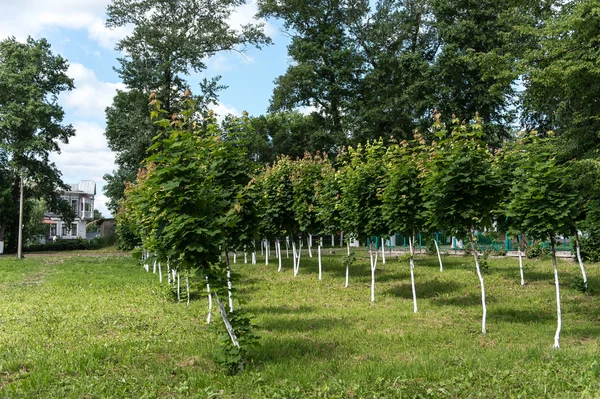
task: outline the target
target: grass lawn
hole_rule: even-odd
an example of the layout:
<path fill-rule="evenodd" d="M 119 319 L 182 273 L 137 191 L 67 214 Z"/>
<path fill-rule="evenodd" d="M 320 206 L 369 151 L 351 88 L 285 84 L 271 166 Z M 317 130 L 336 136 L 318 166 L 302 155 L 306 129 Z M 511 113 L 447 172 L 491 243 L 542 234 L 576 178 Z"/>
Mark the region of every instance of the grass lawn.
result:
<path fill-rule="evenodd" d="M 0 397 L 55 398 L 144 398 L 167 397 L 221 398 L 422 398 L 513 397 L 600 398 L 600 265 L 587 265 L 592 296 L 585 296 L 568 285 L 571 278 L 580 274 L 578 264 L 560 261 L 563 322 L 561 349 L 551 349 L 557 320 L 551 261 L 526 260 L 525 275 L 528 286 L 520 287 L 518 259 L 490 259 L 486 282 L 488 301 L 488 335 L 480 335 L 481 312 L 479 284 L 471 257 L 444 257 L 445 269 L 440 273 L 436 257 L 417 257 L 416 279 L 419 313 L 413 314 L 408 262 L 389 261 L 376 270 L 376 304 L 369 303 L 370 271 L 366 254 L 350 272 L 350 288 L 344 288 L 345 271 L 339 255 L 324 255 L 324 279 L 318 282 L 316 258 L 302 257 L 299 276 L 293 278 L 291 259 L 284 259 L 284 272 L 278 273 L 274 255 L 270 265 L 238 265 L 233 268 L 242 275 L 237 284 L 243 307 L 254 315 L 261 345 L 252 351 L 254 362 L 245 373 L 232 377 L 224 375 L 211 357 L 221 319 L 215 314 L 212 328 L 205 325 L 207 301 L 198 282 L 190 307 L 175 302 L 165 283 L 159 285 L 158 276 L 146 272 L 132 258 L 91 252 L 71 256 L 32 256 L 22 261 L 0 256 Z"/>

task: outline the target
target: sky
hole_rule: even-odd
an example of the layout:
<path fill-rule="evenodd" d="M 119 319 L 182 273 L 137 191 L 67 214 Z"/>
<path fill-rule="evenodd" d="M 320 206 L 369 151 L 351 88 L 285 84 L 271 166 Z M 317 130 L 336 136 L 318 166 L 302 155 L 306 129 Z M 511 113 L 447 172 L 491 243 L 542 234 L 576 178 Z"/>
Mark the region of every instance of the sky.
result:
<path fill-rule="evenodd" d="M 103 175 L 115 170 L 114 155 L 109 149 L 104 135 L 105 123 L 105 108 L 111 104 L 117 89 L 124 89 L 123 85 L 114 69 L 120 54 L 114 50 L 116 42 L 128 34 L 131 28 L 109 29 L 104 26 L 106 7 L 111 0 L 0 0 L 0 40 L 13 36 L 22 42 L 29 36 L 36 39 L 45 38 L 49 41 L 53 54 L 59 54 L 69 61 L 68 75 L 74 79 L 75 89 L 60 95 L 59 102 L 65 111 L 65 123 L 72 124 L 77 134 L 65 145 L 61 145 L 61 154 L 52 154 L 51 158 L 61 172 L 66 183 L 76 183 L 82 180 L 94 180 L 97 186 L 95 206 L 105 216 L 111 215 L 106 206 L 107 199 L 103 193 Z M 244 56 L 236 52 L 218 54 L 207 61 L 208 69 L 201 74 L 188 77 L 192 91 L 198 91 L 197 82 L 204 77 L 222 76 L 220 83 L 229 87 L 220 93 L 220 100 L 214 111 L 222 117 L 228 113 L 239 115 L 245 110 L 254 115 L 266 113 L 273 89 L 275 78 L 284 73 L 290 63 L 287 54 L 288 37 L 280 28 L 276 21 L 259 21 L 265 23 L 265 33 L 271 37 L 274 44 L 261 50 L 249 48 Z M 248 0 L 230 19 L 231 26 L 236 27 L 253 21 L 257 10 L 256 0 Z"/>

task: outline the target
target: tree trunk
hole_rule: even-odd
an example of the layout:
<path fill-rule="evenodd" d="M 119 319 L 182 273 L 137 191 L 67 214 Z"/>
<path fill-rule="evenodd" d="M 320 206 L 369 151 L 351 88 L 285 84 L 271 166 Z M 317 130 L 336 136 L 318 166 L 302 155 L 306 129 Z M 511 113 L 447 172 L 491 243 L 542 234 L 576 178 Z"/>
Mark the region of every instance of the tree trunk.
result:
<path fill-rule="evenodd" d="M 289 258 L 289 239 L 290 238 L 286 237 L 286 258 L 290 259 Z"/>
<path fill-rule="evenodd" d="M 557 310 L 557 328 L 554 339 L 554 343 L 553 348 L 559 348 L 560 332 L 561 332 L 562 324 L 561 306 L 559 281 L 557 264 L 555 246 L 554 237 L 552 233 L 550 233 L 550 239 L 552 251 L 552 257 L 554 270 Z"/>
<path fill-rule="evenodd" d="M 518 251 L 519 259 L 520 274 L 521 282 L 521 286 L 524 287 L 525 285 L 524 275 L 522 257 L 521 244 L 521 240 L 519 236 L 517 237 L 519 249 Z"/>
<path fill-rule="evenodd" d="M 177 295 L 178 303 L 182 302 L 181 301 L 180 290 L 180 274 L 178 270 L 177 270 L 176 274 L 177 278 Z"/>
<path fill-rule="evenodd" d="M 322 268 L 321 249 L 321 239 L 319 236 L 318 247 L 318 258 L 319 276 L 319 280 L 322 280 Z"/>
<path fill-rule="evenodd" d="M 482 334 L 486 334 L 486 320 L 487 312 L 485 294 L 485 289 L 484 280 L 480 268 L 478 260 L 478 254 L 475 247 L 475 240 L 473 232 L 470 232 L 470 236 L 471 246 L 473 254 L 475 261 L 476 269 L 480 282 L 483 313 L 482 318 Z"/>
<path fill-rule="evenodd" d="M 282 262 L 281 249 L 280 242 L 278 239 L 276 242 L 276 248 L 278 252 L 279 255 L 278 258 L 279 263 L 278 268 L 278 272 L 281 272 L 282 268 Z"/>
<path fill-rule="evenodd" d="M 265 240 L 264 244 L 265 250 L 265 265 L 267 265 L 269 264 L 268 259 L 269 261 L 269 254 L 268 241 Z"/>
<path fill-rule="evenodd" d="M 344 234 L 343 230 L 340 234 L 340 246 L 343 246 L 344 238 Z"/>
<path fill-rule="evenodd" d="M 246 246 L 244 246 L 244 264 L 246 264 L 248 263 L 247 260 L 248 262 L 247 257 L 247 253 Z"/>
<path fill-rule="evenodd" d="M 381 246 L 382 260 L 382 264 L 386 264 L 385 255 L 385 241 L 383 237 L 381 237 Z"/>
<path fill-rule="evenodd" d="M 416 293 L 414 277 L 414 244 L 413 246 L 414 240 L 414 234 L 413 237 L 409 237 L 410 256 L 409 261 L 410 266 L 411 282 L 413 298 L 413 309 L 414 313 L 417 313 L 417 304 Z"/>
<path fill-rule="evenodd" d="M 579 241 L 578 237 L 578 233 L 579 232 L 575 231 L 576 252 L 577 257 L 580 267 L 584 284 L 585 292 L 587 295 L 588 285 L 587 278 L 584 264 L 581 257 Z"/>
<path fill-rule="evenodd" d="M 207 324 L 210 324 L 211 320 L 212 312 L 212 307 L 213 303 L 212 302 L 212 298 L 209 281 L 208 280 L 208 276 L 206 276 L 206 283 L 208 298 L 208 307 Z"/>
<path fill-rule="evenodd" d="M 333 234 L 331 234 L 331 247 L 333 248 L 335 245 L 335 235 Z"/>
<path fill-rule="evenodd" d="M 228 252 L 226 250 L 225 254 L 226 258 L 227 277 L 228 297 L 229 311 L 233 313 L 233 307 L 232 290 L 231 275 L 231 271 Z"/>
<path fill-rule="evenodd" d="M 379 252 L 375 251 L 375 255 L 373 259 L 372 243 L 370 243 L 369 246 L 369 252 L 371 264 L 371 278 L 372 276 L 371 285 L 371 302 L 374 303 L 375 301 L 375 273 L 377 261 L 378 253 Z"/>
<path fill-rule="evenodd" d="M 189 280 L 189 272 L 187 272 L 186 275 L 186 284 L 187 302 L 186 307 L 188 307 L 189 309 L 190 301 L 190 297 Z"/>
<path fill-rule="evenodd" d="M 349 264 L 347 264 L 346 267 L 346 278 L 345 287 L 347 288 L 349 284 Z M 348 258 L 350 255 L 350 245 L 348 241 L 347 243 L 347 252 Z"/>
<path fill-rule="evenodd" d="M 4 234 L 5 228 L 4 226 L 0 226 L 0 254 L 3 254 L 4 250 Z"/>
<path fill-rule="evenodd" d="M 308 233 L 308 247 L 309 257 L 311 258 L 313 257 L 312 252 L 312 234 Z"/>
<path fill-rule="evenodd" d="M 437 241 L 437 238 L 434 234 L 434 241 L 438 258 L 440 266 L 440 272 L 443 272 L 443 265 L 439 248 Z"/>
<path fill-rule="evenodd" d="M 233 254 L 233 262 L 234 264 L 238 263 L 236 261 L 237 255 L 236 251 L 234 251 Z"/>
<path fill-rule="evenodd" d="M 159 281 L 161 284 L 163 280 L 162 273 L 162 269 L 161 264 L 162 263 L 158 262 L 159 279 Z"/>

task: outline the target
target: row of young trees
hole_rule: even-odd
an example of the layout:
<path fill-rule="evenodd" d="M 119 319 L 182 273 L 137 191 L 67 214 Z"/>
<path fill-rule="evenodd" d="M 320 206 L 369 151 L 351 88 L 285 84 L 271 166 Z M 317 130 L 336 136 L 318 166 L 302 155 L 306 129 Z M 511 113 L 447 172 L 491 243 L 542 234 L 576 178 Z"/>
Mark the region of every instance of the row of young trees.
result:
<path fill-rule="evenodd" d="M 294 275 L 298 273 L 303 245 L 308 245 L 311 257 L 312 236 L 345 232 L 347 239 L 356 238 L 363 242 L 371 238 L 369 253 L 372 274 L 371 301 L 375 301 L 375 275 L 379 253 L 372 248 L 373 237 L 399 233 L 409 237 L 411 280 L 415 313 L 417 308 L 414 272 L 414 237 L 418 232 L 440 232 L 469 239 L 480 283 L 483 312 L 482 333 L 486 332 L 486 311 L 485 288 L 474 237 L 476 231 L 499 228 L 511 233 L 551 241 L 554 267 L 559 325 L 554 344 L 558 348 L 561 321 L 559 283 L 554 246 L 556 235 L 577 235 L 585 222 L 592 223 L 594 191 L 583 180 L 598 178 L 598 162 L 561 159 L 553 134 L 527 133 L 500 150 L 491 151 L 483 140 L 483 125 L 478 115 L 469 123 L 454 118 L 448 128 L 437 112 L 429 133 L 436 138 L 428 144 L 417 131 L 412 139 L 385 145 L 382 139 L 341 151 L 334 164 L 325 156 L 308 154 L 296 160 L 283 156 L 271 165 L 258 169 L 248 152 L 250 125 L 246 117 L 233 118 L 219 127 L 210 111 L 203 119 L 194 110 L 194 102 L 188 91 L 183 112 L 168 119 L 159 117 L 169 116 L 155 97 L 152 101 L 153 116 L 162 132 L 155 140 L 144 168 L 140 169 L 136 184 L 129 185 L 117 216 L 119 233 L 155 255 L 157 261 L 167 263 L 172 270 L 197 271 L 211 286 L 210 296 L 220 305 L 224 324 L 229 330 L 227 351 L 242 359 L 245 349 L 242 344 L 250 322 L 231 303 L 227 312 L 220 299 L 233 296 L 230 257 L 238 251 L 254 252 L 256 241 L 264 238 L 275 243 L 281 271 L 281 242 L 291 243 Z M 321 279 L 321 245 L 318 239 L 319 275 Z"/>

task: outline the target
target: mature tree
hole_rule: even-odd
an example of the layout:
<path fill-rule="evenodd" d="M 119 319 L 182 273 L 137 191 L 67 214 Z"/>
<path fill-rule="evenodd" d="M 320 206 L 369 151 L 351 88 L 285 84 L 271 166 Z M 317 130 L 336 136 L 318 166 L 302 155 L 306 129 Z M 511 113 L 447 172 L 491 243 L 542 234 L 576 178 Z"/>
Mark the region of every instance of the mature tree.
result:
<path fill-rule="evenodd" d="M 229 18 L 236 8 L 244 4 L 244 0 L 228 0 L 215 2 L 206 0 L 115 0 L 107 8 L 107 27 L 112 28 L 133 25 L 132 33 L 117 43 L 117 49 L 125 54 L 119 60 L 120 66 L 117 70 L 128 91 L 118 93 L 112 106 L 107 109 L 107 126 L 106 135 L 110 146 L 117 154 L 118 171 L 105 177 L 108 181 L 106 193 L 111 199 L 109 205 L 113 210 L 124 189 L 123 181 L 131 181 L 151 142 L 151 138 L 160 133 L 149 121 L 147 103 L 150 92 L 154 92 L 166 112 L 170 115 L 179 111 L 183 90 L 187 85 L 184 75 L 205 70 L 207 58 L 221 51 L 244 51 L 246 46 L 261 46 L 271 41 L 263 33 L 261 24 L 249 24 L 237 29 L 229 25 Z M 211 81 L 204 80 L 201 86 L 202 95 L 195 98 L 199 113 L 206 112 L 209 105 L 215 101 L 217 91 L 223 87 L 217 84 L 218 78 Z"/>
<path fill-rule="evenodd" d="M 384 187 L 385 166 L 383 160 L 385 150 L 382 139 L 377 141 L 369 142 L 364 146 L 358 145 L 356 149 L 348 148 L 348 155 L 344 157 L 342 176 L 340 180 L 341 197 L 340 212 L 343 223 L 349 227 L 349 231 L 356 235 L 362 241 L 372 240 L 369 247 L 371 274 L 371 302 L 375 302 L 375 273 L 377 261 L 377 251 L 373 254 L 373 237 L 388 234 L 389 229 L 383 216 L 382 201 L 380 194 Z"/>
<path fill-rule="evenodd" d="M 73 80 L 66 75 L 68 65 L 65 59 L 52 53 L 49 44 L 45 39 L 37 40 L 30 38 L 24 43 L 20 43 L 13 37 L 0 42 L 0 169 L 6 172 L 0 182 L 0 192 L 3 198 L 8 198 L 9 205 L 0 211 L 0 242 L 8 228 L 10 234 L 9 249 L 15 249 L 17 244 L 18 213 L 14 211 L 14 205 L 19 203 L 19 184 L 20 176 L 24 176 L 27 183 L 25 192 L 26 198 L 34 194 L 45 199 L 49 209 L 61 213 L 68 219 L 71 214 L 67 204 L 60 199 L 60 193 L 67 188 L 61 179 L 61 174 L 49 159 L 50 153 L 60 151 L 59 143 L 68 143 L 68 139 L 76 133 L 72 126 L 63 124 L 64 112 L 58 104 L 58 97 L 61 92 L 73 89 Z"/>
<path fill-rule="evenodd" d="M 568 179 L 563 178 L 569 174 L 568 166 L 557 157 L 556 139 L 552 138 L 542 139 L 532 135 L 521 149 L 525 154 L 515 172 L 516 178 L 511 189 L 511 198 L 507 205 L 507 214 L 514 219 L 514 231 L 521 231 L 536 239 L 549 239 L 551 244 L 554 270 L 556 293 L 558 325 L 554 340 L 554 347 L 558 349 L 562 323 L 560 301 L 560 293 L 557 262 L 555 250 L 556 234 L 562 234 L 566 235 L 572 232 L 573 222 L 579 211 L 578 206 L 577 195 Z"/>
<path fill-rule="evenodd" d="M 600 46 L 600 13 L 596 0 L 577 0 L 562 3 L 554 7 L 555 17 L 546 19 L 546 24 L 535 31 L 538 44 L 528 55 L 525 60 L 525 73 L 522 80 L 526 88 L 524 95 L 525 122 L 538 131 L 554 130 L 562 139 L 563 152 L 572 157 L 598 156 L 596 152 L 600 147 L 600 106 L 597 100 L 600 96 L 600 65 L 598 61 L 598 50 Z"/>
<path fill-rule="evenodd" d="M 281 1 L 271 0 L 259 0 L 259 16 L 280 18 L 292 37 L 291 43 L 288 47 L 288 53 L 295 63 L 287 69 L 285 74 L 277 78 L 270 109 L 273 111 L 288 110 L 303 106 L 309 106 L 318 109 L 313 114 L 333 137 L 335 143 L 344 143 L 347 131 L 344 117 L 353 94 L 353 90 L 357 77 L 357 69 L 361 66 L 361 61 L 355 50 L 355 43 L 349 32 L 349 24 L 352 19 L 350 14 L 355 12 L 345 0 L 308 1 L 288 0 Z M 360 5 L 363 9 L 367 9 L 367 2 L 362 0 L 352 2 Z"/>
<path fill-rule="evenodd" d="M 386 165 L 385 188 L 382 194 L 384 216 L 391 231 L 397 232 L 409 237 L 410 253 L 410 263 L 411 283 L 413 295 L 413 309 L 416 314 L 417 306 L 414 276 L 414 245 L 416 233 L 421 231 L 425 225 L 425 206 L 422 194 L 423 179 L 421 175 L 424 151 L 422 146 L 424 142 L 421 136 L 417 133 L 411 142 L 403 141 L 399 144 L 394 144 L 389 147 L 386 156 Z"/>
<path fill-rule="evenodd" d="M 437 137 L 440 141 L 432 146 L 430 158 L 425 166 L 426 178 L 423 192 L 428 214 L 428 223 L 432 226 L 441 227 L 446 232 L 455 236 L 469 238 L 481 287 L 483 313 L 482 322 L 482 333 L 486 334 L 486 318 L 487 314 L 484 281 L 479 264 L 474 235 L 475 231 L 490 227 L 493 220 L 492 212 L 497 206 L 500 190 L 500 184 L 492 171 L 492 154 L 487 150 L 480 117 L 476 116 L 473 124 L 460 124 L 459 120 L 454 119 L 451 131 L 447 131 L 441 120 L 441 115 L 436 113 L 433 128 Z"/>

